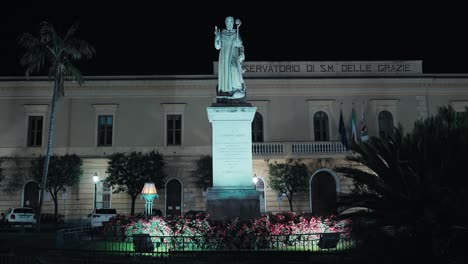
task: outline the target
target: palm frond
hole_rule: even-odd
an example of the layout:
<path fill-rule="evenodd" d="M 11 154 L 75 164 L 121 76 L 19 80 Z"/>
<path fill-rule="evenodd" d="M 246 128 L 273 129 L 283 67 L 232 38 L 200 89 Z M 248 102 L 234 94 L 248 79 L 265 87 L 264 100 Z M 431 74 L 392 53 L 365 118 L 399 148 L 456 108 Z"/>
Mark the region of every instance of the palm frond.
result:
<path fill-rule="evenodd" d="M 68 61 L 66 62 L 67 74 L 65 75 L 69 76 L 74 80 L 80 85 L 84 83 L 84 80 L 81 71 L 75 66 L 72 63 Z"/>
<path fill-rule="evenodd" d="M 65 54 L 70 57 L 74 60 L 79 60 L 83 57 L 87 59 L 90 59 L 95 54 L 95 50 L 94 49 L 88 42 L 74 38 L 71 38 L 66 42 L 64 50 Z"/>
<path fill-rule="evenodd" d="M 41 42 L 47 45 L 51 43 L 53 35 L 57 35 L 57 34 L 53 26 L 46 21 L 42 21 L 40 25 L 40 28 L 39 33 Z"/>
<path fill-rule="evenodd" d="M 85 41 L 77 39 L 75 35 L 79 24 L 75 23 L 70 27 L 63 38 L 57 33 L 53 26 L 46 21 L 40 23 L 39 37 L 38 38 L 29 33 L 24 33 L 18 40 L 18 44 L 27 50 L 20 59 L 20 63 L 26 67 L 26 75 L 35 71 L 40 71 L 43 67 L 48 66 L 48 76 L 50 81 L 55 80 L 55 91 L 59 97 L 64 95 L 64 89 L 63 82 L 68 76 L 75 80 L 81 85 L 84 81 L 81 72 L 70 62 L 79 60 L 84 57 L 88 59 L 94 55 L 95 51 L 93 47 Z"/>
<path fill-rule="evenodd" d="M 69 39 L 75 36 L 75 34 L 79 26 L 79 21 L 77 21 L 73 23 L 67 31 L 63 39 L 64 39 L 64 42 L 68 42 Z"/>

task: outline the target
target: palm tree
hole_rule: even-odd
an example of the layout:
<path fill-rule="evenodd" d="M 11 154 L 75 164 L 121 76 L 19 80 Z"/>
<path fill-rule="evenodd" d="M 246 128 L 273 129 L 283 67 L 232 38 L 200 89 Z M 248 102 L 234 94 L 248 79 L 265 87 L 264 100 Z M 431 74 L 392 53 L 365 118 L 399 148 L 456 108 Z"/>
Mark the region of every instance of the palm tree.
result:
<path fill-rule="evenodd" d="M 348 160 L 364 166 L 340 167 L 336 170 L 353 179 L 358 186 L 364 186 L 361 191 L 342 196 L 340 204 L 345 207 L 364 207 L 370 210 L 363 212 L 355 212 L 354 216 L 363 216 L 380 229 L 386 226 L 392 226 L 400 240 L 395 244 L 401 245 L 402 236 L 411 244 L 411 249 L 416 253 L 418 248 L 427 257 L 439 257 L 448 250 L 444 245 L 456 228 L 466 228 L 466 209 L 468 180 L 466 176 L 465 167 L 468 162 L 468 109 L 463 113 L 457 113 L 450 107 L 440 107 L 437 115 L 416 122 L 412 132 L 404 136 L 400 126 L 395 132 L 384 138 L 373 137 L 367 142 L 351 145 L 354 155 L 347 156 Z"/>
<path fill-rule="evenodd" d="M 65 80 L 74 80 L 80 85 L 84 83 L 83 77 L 80 70 L 73 64 L 83 58 L 88 59 L 92 58 L 95 52 L 94 48 L 85 41 L 76 37 L 76 33 L 78 28 L 78 23 L 75 23 L 69 28 L 64 36 L 58 34 L 52 25 L 45 21 L 40 24 L 39 35 L 37 37 L 29 33 L 23 33 L 18 39 L 18 44 L 26 50 L 20 59 L 20 64 L 26 67 L 26 76 L 34 72 L 39 72 L 46 69 L 48 72 L 49 81 L 53 81 L 53 90 L 49 120 L 49 125 L 47 145 L 40 193 L 37 229 L 40 230 L 41 215 L 45 186 L 47 178 L 52 140 L 56 101 L 65 95 L 65 91 L 64 86 Z"/>

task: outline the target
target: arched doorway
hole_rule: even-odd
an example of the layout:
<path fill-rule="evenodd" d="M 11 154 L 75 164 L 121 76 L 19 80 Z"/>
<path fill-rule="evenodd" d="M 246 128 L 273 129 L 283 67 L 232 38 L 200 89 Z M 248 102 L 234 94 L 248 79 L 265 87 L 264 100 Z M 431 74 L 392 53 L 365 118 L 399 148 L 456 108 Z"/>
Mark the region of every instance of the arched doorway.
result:
<path fill-rule="evenodd" d="M 337 192 L 339 192 L 339 184 L 338 179 L 334 173 L 330 171 L 325 169 L 321 169 L 314 173 L 311 178 L 310 183 L 310 188 L 311 208 L 311 212 L 316 215 L 328 215 L 336 213 L 337 207 L 336 200 L 337 202 Z"/>
<path fill-rule="evenodd" d="M 24 185 L 23 196 L 23 201 L 22 206 L 25 207 L 30 207 L 37 211 L 39 203 L 39 185 L 37 182 L 33 181 L 29 181 Z"/>
<path fill-rule="evenodd" d="M 180 216 L 182 213 L 182 186 L 179 180 L 173 179 L 167 183 L 166 190 L 167 197 L 166 200 L 166 215 Z"/>

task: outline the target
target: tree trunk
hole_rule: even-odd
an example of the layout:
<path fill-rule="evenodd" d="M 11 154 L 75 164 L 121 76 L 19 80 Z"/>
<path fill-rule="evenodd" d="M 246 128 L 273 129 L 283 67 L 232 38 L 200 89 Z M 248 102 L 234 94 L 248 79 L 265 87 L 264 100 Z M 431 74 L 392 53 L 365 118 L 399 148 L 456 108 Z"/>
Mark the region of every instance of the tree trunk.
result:
<path fill-rule="evenodd" d="M 53 198 L 54 204 L 54 224 L 58 223 L 57 222 L 58 210 L 58 194 L 59 190 L 55 190 L 57 191 L 54 191 L 54 194 L 52 198 Z"/>
<path fill-rule="evenodd" d="M 132 201 L 131 204 L 131 213 L 129 213 L 133 216 L 134 214 L 135 204 L 137 196 L 131 196 Z"/>
<path fill-rule="evenodd" d="M 293 203 L 292 205 L 293 198 L 292 194 L 288 195 L 287 196 L 289 203 L 291 212 L 293 212 Z"/>
<path fill-rule="evenodd" d="M 55 77 L 53 94 L 51 104 L 51 108 L 49 122 L 48 136 L 47 145 L 47 149 L 45 157 L 41 186 L 39 202 L 38 209 L 38 218 L 36 227 L 37 231 L 40 231 L 41 219 L 43 201 L 45 188 L 46 188 L 48 170 L 50 158 L 50 153 L 52 145 L 52 138 L 53 132 L 54 120 L 56 101 L 57 81 Z"/>
<path fill-rule="evenodd" d="M 57 196 L 58 192 L 54 192 L 54 193 L 55 194 L 51 195 L 54 202 L 54 217 L 53 222 L 55 228 L 57 223 L 58 207 L 58 201 Z"/>

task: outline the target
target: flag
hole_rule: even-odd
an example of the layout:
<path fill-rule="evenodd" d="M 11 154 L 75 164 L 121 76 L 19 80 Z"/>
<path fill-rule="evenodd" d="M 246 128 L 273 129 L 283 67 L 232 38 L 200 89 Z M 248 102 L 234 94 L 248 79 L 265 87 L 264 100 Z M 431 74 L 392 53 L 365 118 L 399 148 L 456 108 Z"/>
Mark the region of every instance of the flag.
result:
<path fill-rule="evenodd" d="M 361 142 L 366 142 L 368 139 L 368 131 L 367 126 L 365 122 L 364 114 L 364 110 L 362 107 L 361 127 Z"/>
<path fill-rule="evenodd" d="M 347 138 L 346 131 L 342 115 L 342 110 L 340 109 L 339 127 L 339 132 L 341 139 L 342 144 L 347 148 L 345 149 L 349 149 L 348 139 Z"/>
<path fill-rule="evenodd" d="M 357 144 L 358 143 L 357 136 L 357 129 L 355 119 L 355 114 L 354 107 L 352 108 L 351 121 L 351 141 Z"/>

